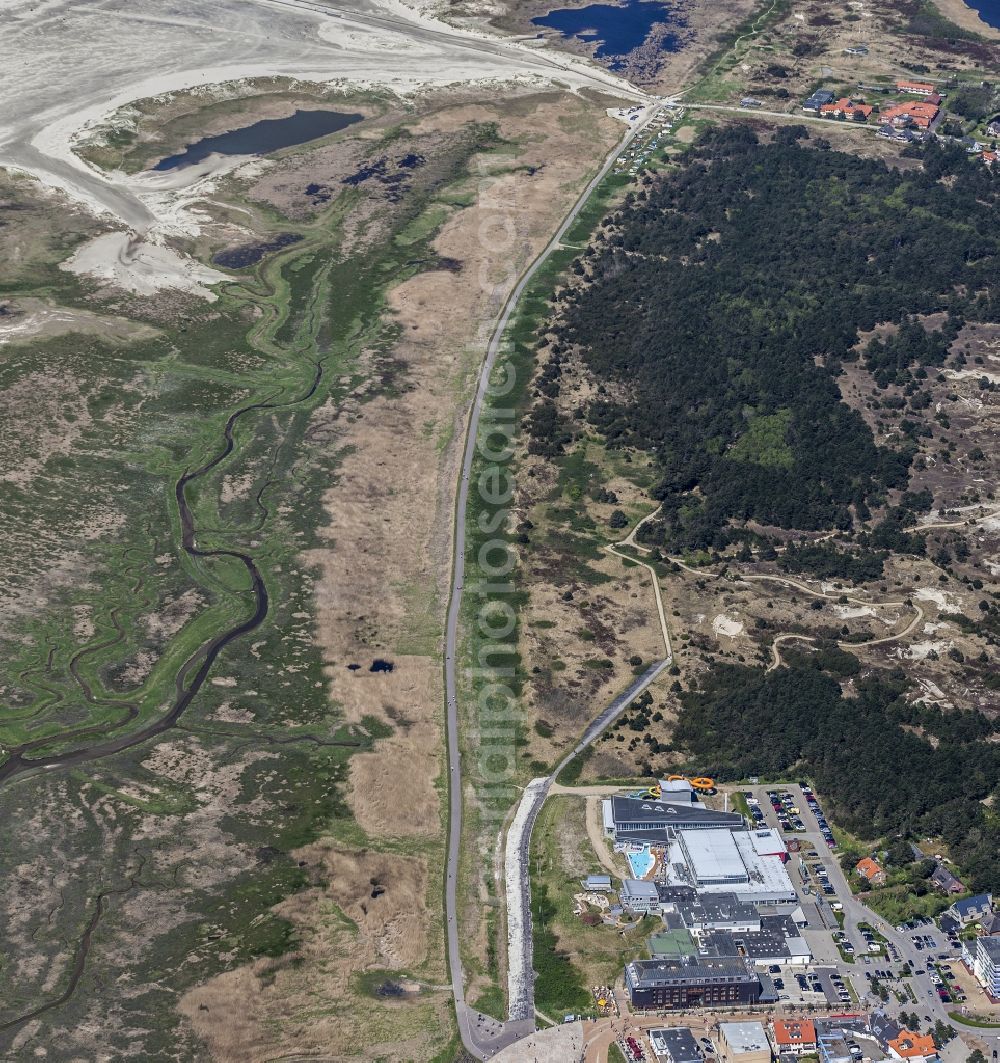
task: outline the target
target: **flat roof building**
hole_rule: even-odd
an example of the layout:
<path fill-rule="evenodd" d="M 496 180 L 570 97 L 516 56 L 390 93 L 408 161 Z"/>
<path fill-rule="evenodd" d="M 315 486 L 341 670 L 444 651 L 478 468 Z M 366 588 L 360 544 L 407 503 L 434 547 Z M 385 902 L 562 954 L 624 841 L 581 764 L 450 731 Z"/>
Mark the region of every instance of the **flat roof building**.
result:
<path fill-rule="evenodd" d="M 695 932 L 718 929 L 736 931 L 759 931 L 761 926 L 761 916 L 753 905 L 741 901 L 733 892 L 707 894 L 692 902 L 676 904 L 676 910 L 686 927 Z"/>
<path fill-rule="evenodd" d="M 650 936 L 648 943 L 650 951 L 654 959 L 682 959 L 688 957 L 697 957 L 699 949 L 697 944 L 691 935 L 686 930 L 668 929 Z"/>
<path fill-rule="evenodd" d="M 663 869 L 667 884 L 689 884 L 697 889 L 702 901 L 705 895 L 722 893 L 733 894 L 742 903 L 770 905 L 796 905 L 797 895 L 781 859 L 776 856 L 761 856 L 756 850 L 749 831 L 705 830 L 692 833 L 686 832 L 679 835 L 669 848 Z"/>
<path fill-rule="evenodd" d="M 596 874 L 589 875 L 583 880 L 582 884 L 585 890 L 589 892 L 609 892 L 612 887 L 611 875 Z"/>
<path fill-rule="evenodd" d="M 703 830 L 679 838 L 680 848 L 693 879 L 694 886 L 745 884 L 750 880 L 732 832 L 727 830 Z"/>
<path fill-rule="evenodd" d="M 778 857 L 783 862 L 788 859 L 788 850 L 777 831 L 771 828 L 762 828 L 749 831 L 750 840 L 755 853 L 759 856 L 771 856 Z"/>
<path fill-rule="evenodd" d="M 701 1063 L 702 1057 L 696 1041 L 690 1029 L 683 1027 L 650 1029 L 649 1036 L 652 1049 L 658 1059 L 665 1060 L 669 1063 Z"/>
<path fill-rule="evenodd" d="M 772 1055 L 771 1046 L 763 1026 L 760 1022 L 743 1022 L 719 1023 L 719 1038 L 723 1048 L 723 1052 L 729 1063 L 771 1063 Z"/>
<path fill-rule="evenodd" d="M 623 907 L 637 913 L 644 914 L 658 909 L 660 902 L 656 884 L 650 881 L 633 879 L 623 879 L 619 894 L 619 899 Z"/>
<path fill-rule="evenodd" d="M 686 959 L 636 960 L 625 966 L 625 985 L 633 1009 L 680 1010 L 702 1006 L 725 1007 L 744 1006 L 758 1002 L 760 991 L 759 979 L 738 959 L 713 957 L 693 957 Z"/>
<path fill-rule="evenodd" d="M 995 1004 L 1000 998 L 1000 937 L 992 936 L 979 936 L 974 941 L 973 948 L 969 950 L 972 954 L 972 971 L 987 995 Z"/>

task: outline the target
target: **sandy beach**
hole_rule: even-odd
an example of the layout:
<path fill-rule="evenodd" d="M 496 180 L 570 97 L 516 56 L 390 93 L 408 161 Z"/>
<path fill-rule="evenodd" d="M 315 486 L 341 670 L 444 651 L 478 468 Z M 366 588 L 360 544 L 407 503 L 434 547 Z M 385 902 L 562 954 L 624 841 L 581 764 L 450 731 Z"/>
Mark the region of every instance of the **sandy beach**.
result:
<path fill-rule="evenodd" d="M 172 187 L 143 175 L 105 174 L 83 161 L 72 149 L 82 133 L 133 100 L 240 79 L 280 76 L 347 86 L 377 86 L 401 94 L 453 84 L 544 84 L 557 81 L 575 88 L 600 89 L 628 99 L 642 96 L 620 77 L 573 56 L 528 47 L 481 32 L 457 29 L 397 0 L 339 0 L 323 6 L 304 0 L 221 0 L 209 9 L 193 0 L 179 0 L 168 19 L 157 0 L 113 0 L 96 8 L 83 0 L 50 0 L 46 33 L 38 33 L 34 0 L 0 0 L 6 31 L 0 43 L 0 166 L 25 172 L 131 233 L 129 239 L 104 240 L 79 255 L 74 266 L 142 293 L 166 285 L 202 291 L 208 275 L 193 276 L 164 245 L 167 238 L 197 234 L 199 221 L 189 205 L 212 188 L 211 179 L 232 169 L 232 163 L 216 159 L 215 172 L 186 187 Z"/>

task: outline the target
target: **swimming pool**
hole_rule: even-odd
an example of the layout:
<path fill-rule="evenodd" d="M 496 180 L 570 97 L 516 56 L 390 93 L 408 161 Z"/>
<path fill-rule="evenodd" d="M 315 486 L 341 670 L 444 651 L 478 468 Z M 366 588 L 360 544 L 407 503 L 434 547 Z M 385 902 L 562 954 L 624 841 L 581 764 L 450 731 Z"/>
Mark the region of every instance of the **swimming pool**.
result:
<path fill-rule="evenodd" d="M 655 859 L 647 845 L 641 851 L 634 853 L 627 853 L 627 859 L 632 870 L 633 877 L 637 879 L 642 879 L 651 871 L 655 863 Z"/>

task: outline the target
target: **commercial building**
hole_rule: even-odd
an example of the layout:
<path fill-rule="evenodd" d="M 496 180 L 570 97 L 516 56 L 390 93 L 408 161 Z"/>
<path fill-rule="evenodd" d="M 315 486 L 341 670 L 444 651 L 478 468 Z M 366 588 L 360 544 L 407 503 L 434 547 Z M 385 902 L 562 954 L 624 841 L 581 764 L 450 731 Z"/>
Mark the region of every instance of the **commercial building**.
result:
<path fill-rule="evenodd" d="M 798 929 L 788 916 L 766 916 L 761 918 L 761 928 L 756 931 L 711 930 L 701 933 L 698 938 L 702 950 L 718 955 L 730 955 L 739 957 L 749 964 L 764 967 L 774 964 L 805 966 L 812 958 L 809 947 L 799 934 Z"/>
<path fill-rule="evenodd" d="M 698 944 L 687 930 L 673 928 L 667 928 L 650 936 L 648 941 L 649 951 L 654 959 L 677 960 L 697 956 L 699 952 Z"/>
<path fill-rule="evenodd" d="M 738 959 L 711 957 L 692 957 L 684 959 L 640 960 L 629 963 L 625 969 L 625 985 L 633 1009 L 681 1010 L 704 1006 L 737 1006 L 757 1003 L 760 993 L 760 981 Z"/>
<path fill-rule="evenodd" d="M 649 1037 L 652 1049 L 657 1058 L 672 1063 L 702 1063 L 702 1056 L 692 1032 L 686 1027 L 671 1027 L 669 1028 L 657 1028 L 649 1030 Z"/>
<path fill-rule="evenodd" d="M 586 876 L 582 883 L 584 889 L 589 892 L 610 892 L 612 888 L 611 875 L 595 874 Z"/>
<path fill-rule="evenodd" d="M 667 884 L 691 885 L 699 892 L 699 900 L 710 894 L 732 894 L 740 903 L 760 905 L 794 905 L 797 901 L 797 895 L 781 859 L 776 856 L 762 856 L 757 852 L 752 835 L 758 832 L 711 829 L 694 832 L 685 831 L 678 834 L 668 849 L 663 868 Z"/>
<path fill-rule="evenodd" d="M 804 1053 L 812 1053 L 817 1051 L 817 1037 L 815 1023 L 810 1019 L 796 1020 L 775 1019 L 772 1028 L 772 1034 L 775 1051 L 780 1054 L 791 1053 L 798 1055 Z"/>
<path fill-rule="evenodd" d="M 645 914 L 658 910 L 660 902 L 656 884 L 650 881 L 633 879 L 623 879 L 619 894 L 619 899 L 622 906 L 626 909 L 639 914 Z"/>
<path fill-rule="evenodd" d="M 603 801 L 602 808 L 605 832 L 620 841 L 647 840 L 669 841 L 668 831 L 693 831 L 703 829 L 725 829 L 736 830 L 745 827 L 743 817 L 738 813 L 716 811 L 685 801 L 653 800 L 616 795 Z"/>
<path fill-rule="evenodd" d="M 843 1031 L 839 1030 L 832 1030 L 818 1034 L 818 1052 L 822 1063 L 858 1063 L 858 1062 Z"/>
<path fill-rule="evenodd" d="M 674 908 L 686 929 L 697 933 L 710 930 L 747 931 L 759 931 L 761 927 L 761 916 L 753 905 L 741 901 L 735 893 L 726 892 L 698 897 L 696 901 L 676 904 Z"/>
<path fill-rule="evenodd" d="M 771 1045 L 761 1022 L 741 1022 L 719 1023 L 719 1039 L 723 1054 L 730 1063 L 771 1063 L 772 1057 Z"/>

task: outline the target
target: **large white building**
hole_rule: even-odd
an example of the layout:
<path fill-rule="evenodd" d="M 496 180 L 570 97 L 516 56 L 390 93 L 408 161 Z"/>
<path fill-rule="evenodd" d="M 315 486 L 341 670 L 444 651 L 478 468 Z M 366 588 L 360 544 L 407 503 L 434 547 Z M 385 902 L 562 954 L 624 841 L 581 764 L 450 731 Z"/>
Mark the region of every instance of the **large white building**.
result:
<path fill-rule="evenodd" d="M 724 829 L 705 829 L 678 832 L 669 847 L 664 869 L 668 885 L 692 885 L 700 894 L 733 893 L 740 902 L 763 905 L 796 904 L 797 896 L 780 854 L 762 855 L 760 850 L 771 851 L 774 845 L 769 839 L 753 837 L 758 833 L 767 834 L 772 832 L 736 831 Z"/>
<path fill-rule="evenodd" d="M 995 1002 L 1000 1000 L 1000 937 L 979 936 L 966 944 L 964 951 L 966 962 L 990 999 Z"/>

